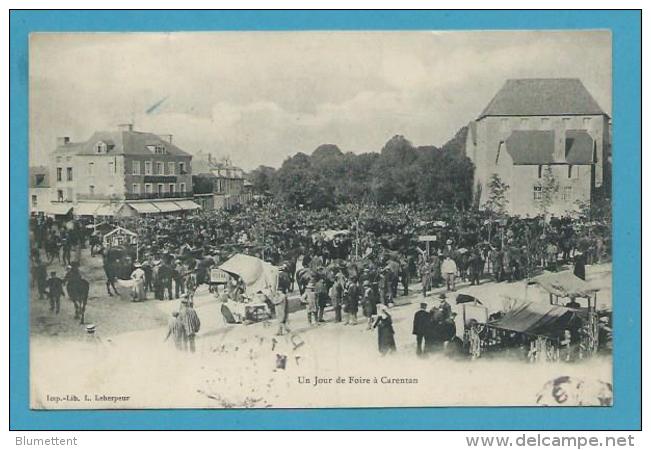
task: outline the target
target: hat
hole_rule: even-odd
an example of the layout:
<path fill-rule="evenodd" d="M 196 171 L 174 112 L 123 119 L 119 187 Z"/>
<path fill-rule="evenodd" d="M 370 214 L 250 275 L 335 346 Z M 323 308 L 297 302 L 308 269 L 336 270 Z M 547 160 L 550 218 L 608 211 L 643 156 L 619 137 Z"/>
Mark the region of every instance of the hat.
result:
<path fill-rule="evenodd" d="M 442 300 L 445 300 L 447 298 L 446 294 L 442 293 L 440 294 L 439 294 L 438 298 Z"/>
<path fill-rule="evenodd" d="M 599 322 L 604 323 L 609 323 L 609 318 L 607 316 L 603 316 L 599 318 Z"/>
<path fill-rule="evenodd" d="M 87 333 L 94 333 L 96 328 L 96 325 L 94 324 L 90 324 L 86 326 L 86 329 Z"/>
<path fill-rule="evenodd" d="M 427 303 L 420 303 L 420 307 L 423 308 L 427 308 Z"/>
<path fill-rule="evenodd" d="M 55 271 L 51 271 L 50 274 L 52 276 L 56 275 L 56 272 Z"/>
<path fill-rule="evenodd" d="M 187 297 L 182 297 L 181 299 L 181 303 L 183 304 L 187 304 L 189 303 L 189 299 L 188 301 Z"/>
<path fill-rule="evenodd" d="M 449 238 L 446 242 L 446 244 L 452 244 L 452 240 L 450 239 Z"/>
<path fill-rule="evenodd" d="M 369 286 L 370 284 L 369 280 L 364 280 L 363 285 L 364 286 Z"/>
<path fill-rule="evenodd" d="M 138 262 L 136 262 L 135 264 L 134 262 L 134 267 L 137 268 L 143 267 L 142 266 L 142 264 Z"/>

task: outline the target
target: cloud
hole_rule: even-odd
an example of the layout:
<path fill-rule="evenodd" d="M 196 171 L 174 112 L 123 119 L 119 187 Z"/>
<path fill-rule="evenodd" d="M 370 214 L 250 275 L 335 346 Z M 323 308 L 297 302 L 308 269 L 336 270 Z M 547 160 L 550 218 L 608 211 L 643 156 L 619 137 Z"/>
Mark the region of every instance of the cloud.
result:
<path fill-rule="evenodd" d="M 393 134 L 403 134 L 417 145 L 441 145 L 480 112 L 508 77 L 580 77 L 604 109 L 610 112 L 610 36 L 606 32 L 581 32 L 397 32 L 157 33 L 35 34 L 30 41 L 30 155 L 35 163 L 43 162 L 53 148 L 56 136 L 69 135 L 75 140 L 87 139 L 95 130 L 112 128 L 118 123 L 134 120 L 137 129 L 174 134 L 176 142 L 191 153 L 201 150 L 229 156 L 247 169 L 262 164 L 278 166 L 286 157 L 298 151 L 309 152 L 322 143 L 335 143 L 345 151 L 377 151 Z M 147 108 L 166 98 L 152 114 L 146 114 Z"/>

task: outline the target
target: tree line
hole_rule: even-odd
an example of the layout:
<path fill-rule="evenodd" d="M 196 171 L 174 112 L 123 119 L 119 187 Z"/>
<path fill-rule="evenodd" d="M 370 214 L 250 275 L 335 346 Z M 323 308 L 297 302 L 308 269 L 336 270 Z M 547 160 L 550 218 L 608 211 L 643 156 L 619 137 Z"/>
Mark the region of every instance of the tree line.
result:
<path fill-rule="evenodd" d="M 301 152 L 287 158 L 279 169 L 261 166 L 251 172 L 249 176 L 255 193 L 271 195 L 277 200 L 289 205 L 316 209 L 327 208 L 343 203 L 370 202 L 380 204 L 403 203 L 435 203 L 464 208 L 471 206 L 474 167 L 464 151 L 467 128 L 463 127 L 453 138 L 440 148 L 433 146 L 414 146 L 405 136 L 397 135 L 389 140 L 380 151 L 357 154 L 350 152 L 344 153 L 334 144 L 325 144 L 318 147 L 309 155 Z"/>

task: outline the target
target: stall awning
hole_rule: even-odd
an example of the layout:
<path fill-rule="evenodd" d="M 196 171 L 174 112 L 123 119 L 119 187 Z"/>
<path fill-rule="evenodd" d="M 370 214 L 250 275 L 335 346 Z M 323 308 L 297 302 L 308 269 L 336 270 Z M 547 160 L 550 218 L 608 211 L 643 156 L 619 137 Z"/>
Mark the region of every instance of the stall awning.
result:
<path fill-rule="evenodd" d="M 154 204 L 146 202 L 137 202 L 132 203 L 128 203 L 128 205 L 141 214 L 156 214 L 161 212 L 161 210 L 157 208 Z"/>
<path fill-rule="evenodd" d="M 183 210 L 192 210 L 201 209 L 201 206 L 190 200 L 180 200 L 173 203 L 175 203 Z"/>
<path fill-rule="evenodd" d="M 562 332 L 577 320 L 581 320 L 585 319 L 586 315 L 585 311 L 567 308 L 561 306 L 540 304 L 531 302 L 522 305 L 508 312 L 501 318 L 489 323 L 490 327 L 521 333 L 544 336 L 556 336 Z"/>
<path fill-rule="evenodd" d="M 560 297 L 578 297 L 587 298 L 592 296 L 599 289 L 592 286 L 585 281 L 577 277 L 570 271 L 565 271 L 556 273 L 548 272 L 533 278 L 530 283 L 539 285 L 550 293 Z"/>
<path fill-rule="evenodd" d="M 45 207 L 45 211 L 47 214 L 58 215 L 65 215 L 69 213 L 73 207 L 73 205 L 69 203 L 51 203 Z"/>
<path fill-rule="evenodd" d="M 91 216 L 95 215 L 97 210 L 103 204 L 95 202 L 89 202 L 87 203 L 79 203 L 75 206 L 73 211 L 75 215 L 82 216 Z"/>
<path fill-rule="evenodd" d="M 166 202 L 162 201 L 164 202 L 155 202 L 154 205 L 157 208 L 162 212 L 175 212 L 183 210 L 180 206 L 173 202 Z"/>

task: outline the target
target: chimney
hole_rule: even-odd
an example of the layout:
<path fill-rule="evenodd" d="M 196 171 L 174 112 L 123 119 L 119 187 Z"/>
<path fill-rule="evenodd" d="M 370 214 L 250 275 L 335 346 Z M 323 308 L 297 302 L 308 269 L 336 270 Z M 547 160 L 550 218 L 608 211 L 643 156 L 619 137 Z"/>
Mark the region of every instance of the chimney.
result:
<path fill-rule="evenodd" d="M 57 137 L 57 146 L 62 146 L 67 144 L 70 142 L 70 138 L 67 136 L 63 137 Z"/>
<path fill-rule="evenodd" d="M 133 124 L 131 123 L 121 123 L 123 124 L 118 124 L 118 129 L 121 131 L 126 131 L 130 132 L 133 131 Z"/>

